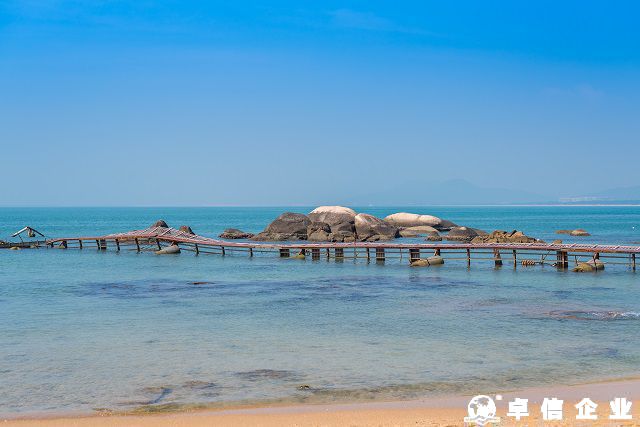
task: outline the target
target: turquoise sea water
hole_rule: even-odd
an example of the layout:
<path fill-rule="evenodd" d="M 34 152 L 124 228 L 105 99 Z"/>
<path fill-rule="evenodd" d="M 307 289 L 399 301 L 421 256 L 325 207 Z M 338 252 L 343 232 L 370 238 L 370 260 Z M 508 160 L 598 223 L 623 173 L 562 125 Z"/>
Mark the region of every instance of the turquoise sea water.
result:
<path fill-rule="evenodd" d="M 361 261 L 305 261 L 267 257 L 175 255 L 158 257 L 151 253 L 38 249 L 0 252 L 0 415 L 9 416 L 53 412 L 90 412 L 98 407 L 119 410 L 172 404 L 253 402 L 262 400 L 325 401 L 409 398 L 442 393 L 466 393 L 637 375 L 640 364 L 640 281 L 637 274 L 621 266 L 596 274 L 562 273 L 551 267 L 495 269 L 491 263 L 451 264 L 436 268 L 411 269 L 404 263 L 371 264 Z M 20 209 L 0 209 L 0 239 L 28 224 L 50 236 L 92 235 L 144 228 L 160 217 L 173 226 L 188 224 L 200 235 L 215 236 L 228 226 L 258 232 L 285 208 L 144 208 Z M 555 229 L 582 227 L 592 232 L 592 238 L 562 238 L 569 241 L 626 244 L 640 241 L 640 207 L 458 207 L 394 208 L 356 208 L 379 217 L 402 210 L 438 215 L 460 224 L 486 229 L 517 229 L 546 240 L 553 240 Z M 288 209 L 305 213 L 311 208 Z"/>

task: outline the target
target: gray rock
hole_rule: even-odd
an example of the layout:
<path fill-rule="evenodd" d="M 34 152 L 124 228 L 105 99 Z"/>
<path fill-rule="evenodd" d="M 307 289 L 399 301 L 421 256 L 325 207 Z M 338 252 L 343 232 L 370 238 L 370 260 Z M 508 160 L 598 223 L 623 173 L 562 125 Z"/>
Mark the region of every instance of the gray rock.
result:
<path fill-rule="evenodd" d="M 453 228 L 458 226 L 458 225 L 451 221 L 443 219 L 441 219 L 440 223 L 434 228 L 438 229 L 440 231 L 449 231 Z"/>
<path fill-rule="evenodd" d="M 399 234 L 403 237 L 414 237 L 425 236 L 438 231 L 434 227 L 428 226 L 416 226 L 410 227 L 400 229 Z"/>
<path fill-rule="evenodd" d="M 161 220 L 156 221 L 152 226 L 153 227 L 158 227 L 169 228 L 169 227 L 165 221 L 160 219 Z"/>
<path fill-rule="evenodd" d="M 310 241 L 330 241 L 329 239 L 331 232 L 331 228 L 328 223 L 320 222 L 312 222 L 307 228 L 307 239 Z"/>
<path fill-rule="evenodd" d="M 355 216 L 355 229 L 358 240 L 363 241 L 371 241 L 388 240 L 396 238 L 399 235 L 398 228 L 374 216 L 367 214 L 362 214 L 362 213 Z"/>
<path fill-rule="evenodd" d="M 439 233 L 437 231 L 433 231 L 435 232 L 430 233 L 425 240 L 430 241 L 441 241 L 443 240 Z"/>
<path fill-rule="evenodd" d="M 590 233 L 583 229 L 574 229 L 576 230 L 572 230 L 570 233 L 571 236 L 590 236 Z"/>
<path fill-rule="evenodd" d="M 558 230 L 554 233 L 559 234 L 564 234 L 574 236 L 590 236 L 590 233 L 583 229 L 566 230 L 562 229 L 564 230 Z"/>
<path fill-rule="evenodd" d="M 475 229 L 468 227 L 453 227 L 449 232 L 445 238 L 446 240 L 455 241 L 470 242 L 476 237 L 485 235 L 489 234 L 481 230 Z"/>
<path fill-rule="evenodd" d="M 435 265 L 440 265 L 444 264 L 444 259 L 440 256 L 432 256 L 425 259 L 418 259 L 411 262 L 410 261 L 410 266 L 415 267 L 423 267 Z"/>
<path fill-rule="evenodd" d="M 227 239 L 248 239 L 254 237 L 254 234 L 252 233 L 245 232 L 238 229 L 232 228 L 228 228 L 230 229 L 225 229 L 224 232 L 219 235 L 220 238 Z"/>
<path fill-rule="evenodd" d="M 252 240 L 265 241 L 301 240 L 307 240 L 307 228 L 311 222 L 307 216 L 299 213 L 285 212 L 278 217 L 266 227 L 264 231 L 254 236 Z"/>
<path fill-rule="evenodd" d="M 587 262 L 579 262 L 573 271 L 578 272 L 590 272 L 604 270 L 605 266 L 603 262 L 599 260 L 591 260 Z"/>
<path fill-rule="evenodd" d="M 354 242 L 356 239 L 356 231 L 355 226 L 353 222 L 342 222 L 331 226 L 331 232 L 329 240 L 335 242 Z"/>

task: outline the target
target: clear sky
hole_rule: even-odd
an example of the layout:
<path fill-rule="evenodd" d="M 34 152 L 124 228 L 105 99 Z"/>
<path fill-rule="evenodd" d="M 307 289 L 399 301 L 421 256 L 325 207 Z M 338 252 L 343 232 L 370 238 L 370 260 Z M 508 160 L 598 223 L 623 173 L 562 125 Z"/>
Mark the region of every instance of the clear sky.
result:
<path fill-rule="evenodd" d="M 501 187 L 558 196 L 571 195 L 640 184 L 640 3 L 633 1 L 538 1 L 534 2 L 448 1 L 387 2 L 371 1 L 92 1 L 0 0 L 0 142 L 2 161 L 0 205 L 270 205 L 331 203 L 374 192 L 380 181 L 402 185 L 461 178 L 481 187 Z"/>

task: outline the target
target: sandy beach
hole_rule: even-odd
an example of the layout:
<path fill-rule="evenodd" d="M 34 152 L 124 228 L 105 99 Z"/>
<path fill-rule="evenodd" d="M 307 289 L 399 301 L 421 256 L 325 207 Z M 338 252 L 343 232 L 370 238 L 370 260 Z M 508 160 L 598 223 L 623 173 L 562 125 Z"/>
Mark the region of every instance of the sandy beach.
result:
<path fill-rule="evenodd" d="M 132 426 L 186 427 L 215 426 L 433 426 L 448 426 L 463 425 L 469 396 L 451 396 L 407 401 L 320 405 L 279 406 L 173 413 L 154 415 L 122 415 L 63 417 L 3 420 L 3 426 L 35 427 L 88 426 L 109 427 Z M 610 420 L 610 401 L 618 397 L 624 397 L 632 401 L 640 399 L 640 378 L 586 384 L 525 389 L 489 395 L 496 400 L 497 414 L 501 419 L 501 425 L 516 425 L 515 419 L 507 416 L 508 402 L 516 398 L 529 399 L 529 416 L 522 419 L 520 423 L 554 425 L 617 425 L 637 425 L 640 418 L 639 405 L 633 404 L 631 412 L 634 418 L 630 421 Z M 542 420 L 540 405 L 545 397 L 563 399 L 563 421 L 546 422 Z M 596 421 L 575 420 L 577 410 L 574 405 L 586 397 L 598 404 Z"/>

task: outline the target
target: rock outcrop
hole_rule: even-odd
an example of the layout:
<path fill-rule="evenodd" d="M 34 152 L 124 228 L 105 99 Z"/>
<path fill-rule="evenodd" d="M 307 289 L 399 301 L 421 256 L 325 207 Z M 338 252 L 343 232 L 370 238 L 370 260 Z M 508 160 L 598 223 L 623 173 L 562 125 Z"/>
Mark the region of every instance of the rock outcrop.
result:
<path fill-rule="evenodd" d="M 155 254 L 161 255 L 168 254 L 178 254 L 180 253 L 180 249 L 178 245 L 173 244 L 173 245 L 168 246 L 157 251 L 155 251 Z"/>
<path fill-rule="evenodd" d="M 324 222 L 313 222 L 307 227 L 308 241 L 343 242 L 356 242 L 355 224 L 351 222 L 344 222 L 331 225 Z"/>
<path fill-rule="evenodd" d="M 471 243 L 533 243 L 538 242 L 542 243 L 542 241 L 532 237 L 527 236 L 520 231 L 515 230 L 510 232 L 500 230 L 496 230 L 486 235 L 479 235 L 475 237 L 471 240 Z"/>
<path fill-rule="evenodd" d="M 410 261 L 410 266 L 413 267 L 423 267 L 427 266 L 440 265 L 444 264 L 444 259 L 440 256 L 433 256 L 423 259 L 418 259 L 411 262 Z"/>
<path fill-rule="evenodd" d="M 307 216 L 300 214 L 288 212 L 281 215 L 266 227 L 264 231 L 252 237 L 253 240 L 263 241 L 306 240 L 320 242 L 346 242 L 390 240 L 401 236 L 408 237 L 416 237 L 428 235 L 432 235 L 434 240 L 438 230 L 447 230 L 456 224 L 433 216 L 407 213 L 399 213 L 390 215 L 383 220 L 374 216 L 362 213 L 358 214 L 352 209 L 340 206 L 320 206 L 311 211 Z M 248 238 L 240 230 L 229 229 L 219 236 L 225 238 Z"/>
<path fill-rule="evenodd" d="M 329 236 L 329 240 L 335 242 L 345 242 L 347 243 L 356 241 L 356 230 L 354 222 L 342 222 L 330 226 L 331 228 L 331 233 Z"/>
<path fill-rule="evenodd" d="M 311 222 L 307 227 L 307 239 L 310 241 L 314 241 L 323 242 L 330 241 L 331 228 L 328 223 L 322 222 Z"/>
<path fill-rule="evenodd" d="M 186 225 L 182 225 L 181 227 L 180 225 L 179 231 L 180 231 L 184 232 L 188 234 L 195 235 L 195 234 L 191 228 L 191 227 Z"/>
<path fill-rule="evenodd" d="M 224 232 L 219 235 L 220 238 L 227 239 L 248 239 L 254 237 L 254 234 L 252 233 L 245 232 L 238 229 L 233 228 L 229 228 L 224 230 Z"/>
<path fill-rule="evenodd" d="M 451 221 L 443 219 L 442 218 L 440 223 L 436 228 L 440 231 L 449 231 L 453 228 L 458 226 L 458 225 Z"/>
<path fill-rule="evenodd" d="M 323 222 L 329 224 L 330 226 L 342 223 L 349 222 L 353 223 L 356 213 L 353 209 L 341 206 L 320 206 L 311 211 L 308 215 L 308 218 L 313 222 Z"/>
<path fill-rule="evenodd" d="M 363 241 L 371 241 L 388 240 L 398 237 L 398 228 L 372 215 L 360 213 L 355 216 L 355 229 L 358 240 Z"/>
<path fill-rule="evenodd" d="M 573 270 L 575 272 L 593 272 L 597 271 L 604 270 L 605 266 L 603 262 L 599 260 L 591 260 L 587 262 L 579 262 Z"/>
<path fill-rule="evenodd" d="M 397 227 L 430 226 L 436 228 L 442 223 L 441 219 L 437 217 L 429 215 L 423 215 L 411 213 L 402 212 L 389 215 L 383 219 L 384 221 Z"/>
<path fill-rule="evenodd" d="M 397 227 L 406 227 L 427 226 L 432 227 L 439 231 L 447 231 L 458 226 L 454 223 L 431 215 L 425 215 L 402 212 L 386 216 L 383 220 Z"/>
<path fill-rule="evenodd" d="M 430 241 L 441 241 L 443 240 L 439 233 L 437 231 L 433 231 L 435 232 L 430 233 L 425 240 Z"/>
<path fill-rule="evenodd" d="M 165 221 L 161 219 L 157 221 L 151 226 L 154 227 L 158 227 L 169 228 L 169 227 Z"/>
<path fill-rule="evenodd" d="M 452 241 L 471 242 L 475 238 L 479 236 L 484 236 L 488 234 L 484 231 L 468 227 L 453 227 L 446 236 L 445 239 Z"/>
<path fill-rule="evenodd" d="M 590 236 L 590 233 L 583 229 L 574 229 L 576 230 L 572 230 L 570 234 L 572 236 Z"/>
<path fill-rule="evenodd" d="M 307 240 L 307 228 L 311 222 L 307 216 L 299 213 L 285 212 L 279 216 L 265 228 L 263 232 L 259 233 L 252 238 L 253 240 L 262 241 Z"/>
<path fill-rule="evenodd" d="M 415 226 L 413 227 L 401 228 L 399 232 L 401 237 L 416 237 L 425 236 L 437 231 L 436 229 L 430 226 Z"/>
<path fill-rule="evenodd" d="M 557 229 L 556 234 L 564 234 L 574 236 L 590 236 L 590 233 L 583 229 L 575 229 L 573 230 L 558 230 Z"/>

